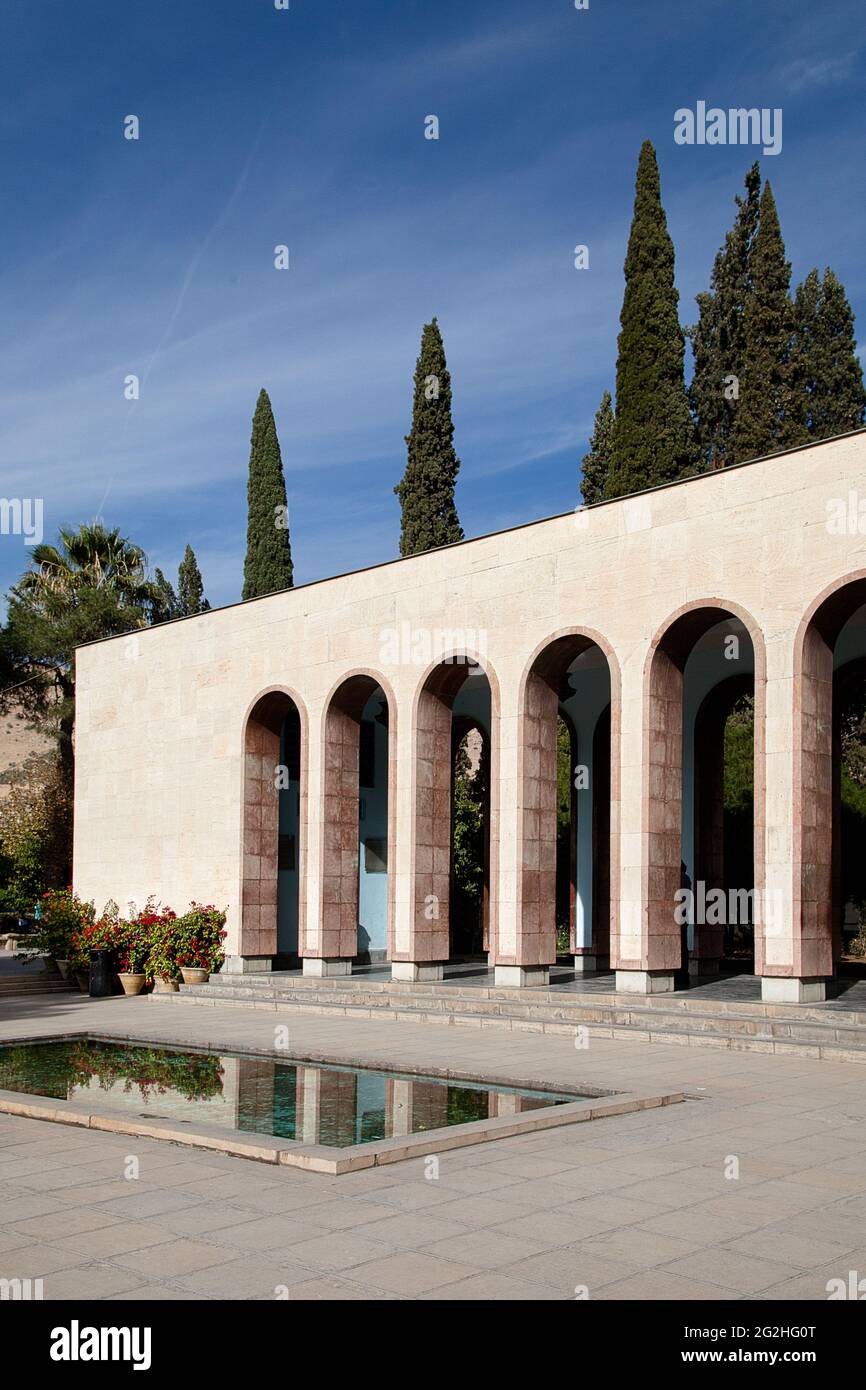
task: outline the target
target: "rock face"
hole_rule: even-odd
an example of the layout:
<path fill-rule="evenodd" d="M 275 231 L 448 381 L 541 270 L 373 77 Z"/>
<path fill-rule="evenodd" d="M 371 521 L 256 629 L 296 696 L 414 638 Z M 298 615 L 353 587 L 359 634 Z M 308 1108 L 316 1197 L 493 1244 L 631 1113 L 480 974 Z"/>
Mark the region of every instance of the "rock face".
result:
<path fill-rule="evenodd" d="M 30 755 L 47 751 L 50 746 L 50 739 L 34 731 L 23 719 L 19 713 L 11 712 L 0 717 L 0 798 L 8 794 L 6 775 L 11 767 L 22 762 Z"/>

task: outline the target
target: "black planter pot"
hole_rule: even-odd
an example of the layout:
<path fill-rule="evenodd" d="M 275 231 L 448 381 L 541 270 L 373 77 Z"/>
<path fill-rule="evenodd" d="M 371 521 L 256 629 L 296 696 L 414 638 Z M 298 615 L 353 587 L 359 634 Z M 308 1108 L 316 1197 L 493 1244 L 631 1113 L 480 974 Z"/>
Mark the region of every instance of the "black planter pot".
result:
<path fill-rule="evenodd" d="M 104 949 L 94 949 L 90 953 L 89 997 L 97 998 L 108 997 L 114 992 L 114 972 L 113 955 L 111 951 Z"/>

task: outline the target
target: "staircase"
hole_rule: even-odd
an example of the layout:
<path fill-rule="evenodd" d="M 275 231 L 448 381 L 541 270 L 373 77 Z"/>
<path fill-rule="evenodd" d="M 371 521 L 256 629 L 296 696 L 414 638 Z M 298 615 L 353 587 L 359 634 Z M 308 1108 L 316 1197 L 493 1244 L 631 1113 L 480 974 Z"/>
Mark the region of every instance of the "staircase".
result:
<path fill-rule="evenodd" d="M 30 962 L 22 968 L 17 962 L 0 962 L 0 1003 L 6 999 L 28 997 L 36 995 L 76 992 L 76 986 L 73 980 L 64 980 L 56 969 L 39 968 Z"/>
<path fill-rule="evenodd" d="M 866 1012 L 833 1004 L 800 1006 L 737 1000 L 701 999 L 693 993 L 646 996 L 544 989 L 511 990 L 487 985 L 431 984 L 370 980 L 357 976 L 326 980 L 306 978 L 296 972 L 255 975 L 215 975 L 205 985 L 181 986 L 179 992 L 149 996 L 154 1003 L 279 1011 L 286 1009 L 348 1017 L 568 1035 L 581 1025 L 600 1037 L 866 1062 Z"/>

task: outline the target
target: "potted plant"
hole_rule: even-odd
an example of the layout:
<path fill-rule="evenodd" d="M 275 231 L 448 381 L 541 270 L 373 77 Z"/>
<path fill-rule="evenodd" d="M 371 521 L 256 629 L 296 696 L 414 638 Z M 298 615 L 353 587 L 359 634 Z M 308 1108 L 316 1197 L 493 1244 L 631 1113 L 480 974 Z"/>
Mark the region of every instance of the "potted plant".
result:
<path fill-rule="evenodd" d="M 179 972 L 174 931 L 177 915 L 169 908 L 159 910 L 150 900 L 137 920 L 146 931 L 149 947 L 145 968 L 146 978 L 151 983 L 155 993 L 176 992 L 178 988 Z"/>
<path fill-rule="evenodd" d="M 34 948 L 54 960 L 62 977 L 66 979 L 70 973 L 70 959 L 72 951 L 72 937 L 94 922 L 94 903 L 82 901 L 71 887 L 64 889 L 51 889 L 44 893 L 39 903 L 38 924 L 33 940 Z"/>
<path fill-rule="evenodd" d="M 176 960 L 185 984 L 200 984 L 206 982 L 210 974 L 218 972 L 224 960 L 223 941 L 226 935 L 224 928 L 226 913 L 210 905 L 204 906 L 193 902 L 188 912 L 176 921 L 174 932 L 177 948 Z"/>
<path fill-rule="evenodd" d="M 118 960 L 118 977 L 125 994 L 134 996 L 140 993 L 146 981 L 146 969 L 151 947 L 147 929 L 136 921 L 123 924 Z"/>
<path fill-rule="evenodd" d="M 120 948 L 124 924 L 120 920 L 117 905 L 109 900 L 97 921 L 85 921 L 81 927 L 73 933 L 70 946 L 69 969 L 74 976 L 82 993 L 89 993 L 89 984 L 91 952 L 98 950 L 109 951 L 116 960 Z"/>

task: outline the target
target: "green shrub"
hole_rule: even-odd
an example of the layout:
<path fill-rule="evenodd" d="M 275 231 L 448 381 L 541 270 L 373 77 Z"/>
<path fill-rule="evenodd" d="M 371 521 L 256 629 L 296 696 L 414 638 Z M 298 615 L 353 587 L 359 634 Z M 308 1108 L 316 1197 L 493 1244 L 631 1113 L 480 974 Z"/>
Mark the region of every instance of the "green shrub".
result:
<path fill-rule="evenodd" d="M 70 959 L 74 971 L 84 973 L 89 967 L 91 950 L 107 949 L 112 953 L 115 969 L 120 972 L 144 973 L 150 983 L 158 976 L 171 980 L 179 979 L 181 967 L 199 967 L 216 974 L 223 963 L 226 913 L 210 905 L 191 904 L 188 912 L 179 918 L 170 907 L 163 907 L 151 896 L 141 911 L 130 904 L 130 917 L 122 918 L 116 903 L 109 900 L 96 920 L 92 903 L 84 903 L 70 890 L 48 892 L 43 898 L 43 920 L 39 936 L 39 949 Z"/>
<path fill-rule="evenodd" d="M 192 903 L 189 911 L 174 922 L 173 935 L 175 943 L 177 966 L 206 969 L 211 973 L 217 973 L 223 964 L 224 956 L 223 942 L 227 934 L 225 930 L 226 913 L 211 905 L 205 906 Z"/>
<path fill-rule="evenodd" d="M 95 912 L 93 902 L 83 902 L 72 889 L 51 889 L 43 894 L 39 904 L 41 912 L 38 930 L 33 939 L 33 943 L 40 952 L 61 959 L 70 959 L 73 949 L 73 938 L 94 922 Z"/>

